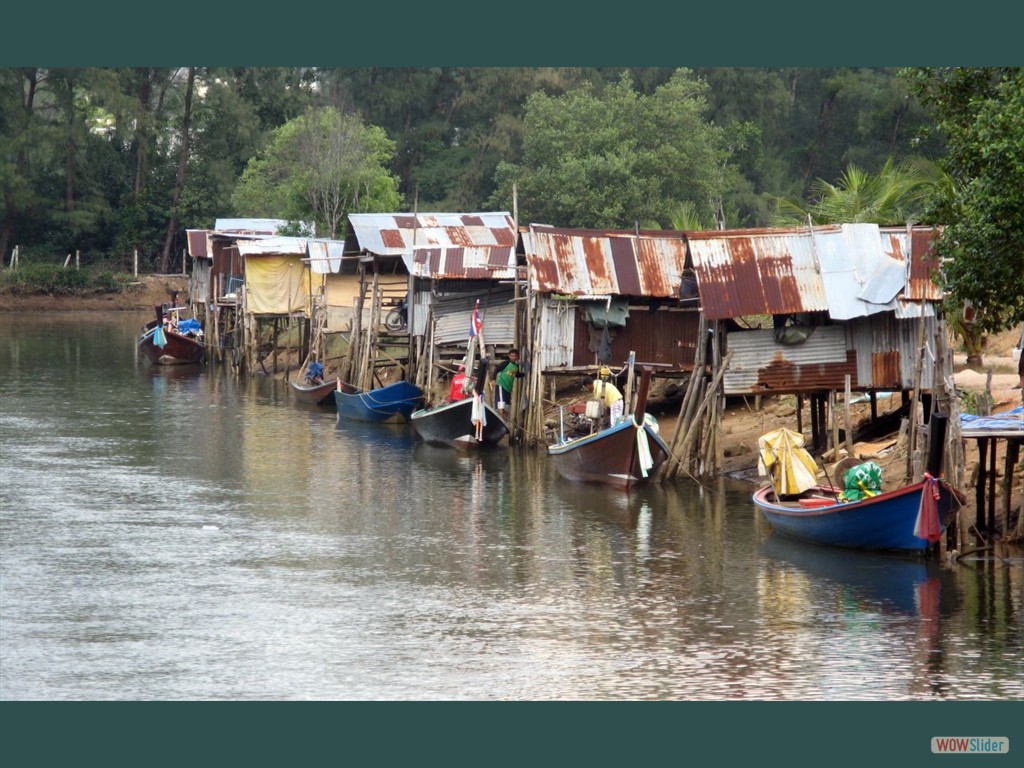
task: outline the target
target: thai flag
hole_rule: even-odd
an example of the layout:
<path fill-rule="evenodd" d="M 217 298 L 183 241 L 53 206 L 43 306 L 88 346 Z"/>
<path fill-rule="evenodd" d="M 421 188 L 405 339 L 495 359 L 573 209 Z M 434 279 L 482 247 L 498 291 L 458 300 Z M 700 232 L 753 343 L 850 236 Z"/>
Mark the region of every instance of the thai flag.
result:
<path fill-rule="evenodd" d="M 476 301 L 474 310 L 471 319 L 470 338 L 476 337 L 480 332 L 482 328 L 482 323 L 479 311 L 479 299 Z"/>

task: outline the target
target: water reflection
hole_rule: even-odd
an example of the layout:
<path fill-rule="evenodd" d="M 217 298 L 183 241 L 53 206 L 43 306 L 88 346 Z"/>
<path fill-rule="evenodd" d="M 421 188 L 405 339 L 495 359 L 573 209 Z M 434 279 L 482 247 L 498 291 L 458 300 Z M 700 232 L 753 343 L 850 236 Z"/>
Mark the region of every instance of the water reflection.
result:
<path fill-rule="evenodd" d="M 784 566 L 791 566 L 788 576 L 798 574 L 808 580 L 807 592 L 819 594 L 822 590 L 839 588 L 847 599 L 859 604 L 869 604 L 879 609 L 914 615 L 923 615 L 937 620 L 941 570 L 937 561 L 925 559 L 865 552 L 855 552 L 819 547 L 788 539 L 773 533 L 767 537 L 761 551 L 770 560 Z"/>
<path fill-rule="evenodd" d="M 225 370 L 155 369 L 135 353 L 135 321 L 0 317 L 1 469 L 0 597 L 4 628 L 0 654 L 0 697 L 14 699 L 821 699 L 999 699 L 1024 697 L 1021 624 L 1024 563 L 980 560 L 939 568 L 854 553 L 823 552 L 776 540 L 750 501 L 750 486 L 722 480 L 708 487 L 687 483 L 643 486 L 626 492 L 562 481 L 541 452 L 514 448 L 469 454 L 416 441 L 408 427 L 343 421 L 330 409 L 296 409 L 287 384 L 267 377 L 238 379 Z"/>

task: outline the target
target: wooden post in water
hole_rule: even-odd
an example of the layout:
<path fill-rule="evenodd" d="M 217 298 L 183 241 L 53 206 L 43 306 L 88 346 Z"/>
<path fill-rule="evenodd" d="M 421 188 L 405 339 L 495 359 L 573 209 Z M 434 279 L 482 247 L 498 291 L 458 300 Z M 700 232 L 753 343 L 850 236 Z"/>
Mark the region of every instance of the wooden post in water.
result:
<path fill-rule="evenodd" d="M 844 407 L 845 443 L 848 456 L 852 456 L 854 452 L 853 447 L 853 426 L 851 422 L 851 412 L 850 408 L 851 392 L 851 375 L 846 373 L 845 380 Z"/>

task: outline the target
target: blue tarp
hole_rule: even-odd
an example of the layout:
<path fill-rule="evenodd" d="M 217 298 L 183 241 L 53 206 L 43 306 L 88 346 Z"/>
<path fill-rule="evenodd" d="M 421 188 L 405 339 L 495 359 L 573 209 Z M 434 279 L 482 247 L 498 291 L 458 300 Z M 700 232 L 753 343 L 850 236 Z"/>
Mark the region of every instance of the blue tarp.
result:
<path fill-rule="evenodd" d="M 961 427 L 972 431 L 983 430 L 1004 431 L 1016 428 L 1024 430 L 1024 405 L 1009 411 L 995 415 L 983 416 L 968 414 L 961 414 Z"/>
<path fill-rule="evenodd" d="M 184 334 L 201 332 L 201 325 L 196 319 L 190 318 L 189 319 L 181 320 L 178 325 L 177 332 Z"/>

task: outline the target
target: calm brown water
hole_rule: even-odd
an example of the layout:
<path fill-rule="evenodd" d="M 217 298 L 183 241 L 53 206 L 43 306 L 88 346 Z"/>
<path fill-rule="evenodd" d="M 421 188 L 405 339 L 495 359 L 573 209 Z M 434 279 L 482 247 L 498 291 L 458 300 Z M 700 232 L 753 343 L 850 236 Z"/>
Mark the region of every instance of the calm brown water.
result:
<path fill-rule="evenodd" d="M 808 549 L 778 540 L 754 511 L 747 484 L 723 483 L 709 490 L 685 483 L 627 493 L 562 483 L 539 451 L 496 451 L 475 459 L 416 443 L 408 428 L 340 423 L 335 412 L 296 405 L 286 384 L 266 379 L 240 380 L 221 370 L 157 370 L 134 351 L 142 315 L 9 316 L 0 314 L 0 618 L 0 700 L 940 700 L 1024 700 L 1024 560 L 975 559 L 949 569 L 906 560 Z"/>

